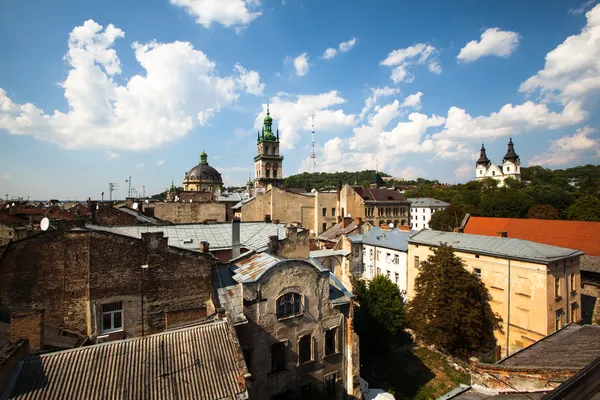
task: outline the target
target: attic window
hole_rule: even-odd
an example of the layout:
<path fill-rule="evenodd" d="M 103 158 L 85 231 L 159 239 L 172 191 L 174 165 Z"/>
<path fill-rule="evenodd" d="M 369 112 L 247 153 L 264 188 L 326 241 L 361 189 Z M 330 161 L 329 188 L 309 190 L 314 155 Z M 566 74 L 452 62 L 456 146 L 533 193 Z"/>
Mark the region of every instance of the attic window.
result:
<path fill-rule="evenodd" d="M 192 238 L 188 238 L 186 239 L 182 239 L 183 244 L 189 244 L 193 243 L 193 239 Z"/>
<path fill-rule="evenodd" d="M 387 199 L 389 200 L 393 200 L 393 197 L 392 196 L 388 196 Z"/>

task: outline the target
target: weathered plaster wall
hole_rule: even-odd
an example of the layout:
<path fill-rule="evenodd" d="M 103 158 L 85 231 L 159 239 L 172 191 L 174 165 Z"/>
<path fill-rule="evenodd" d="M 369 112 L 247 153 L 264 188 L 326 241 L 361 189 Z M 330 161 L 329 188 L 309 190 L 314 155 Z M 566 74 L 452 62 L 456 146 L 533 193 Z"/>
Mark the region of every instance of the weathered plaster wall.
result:
<path fill-rule="evenodd" d="M 212 202 L 205 202 L 201 203 L 197 202 L 188 203 L 178 202 L 176 203 L 164 202 L 154 204 L 154 216 L 159 219 L 171 222 L 175 224 L 196 223 L 200 223 L 208 221 L 222 222 L 226 222 L 226 207 L 224 203 Z"/>

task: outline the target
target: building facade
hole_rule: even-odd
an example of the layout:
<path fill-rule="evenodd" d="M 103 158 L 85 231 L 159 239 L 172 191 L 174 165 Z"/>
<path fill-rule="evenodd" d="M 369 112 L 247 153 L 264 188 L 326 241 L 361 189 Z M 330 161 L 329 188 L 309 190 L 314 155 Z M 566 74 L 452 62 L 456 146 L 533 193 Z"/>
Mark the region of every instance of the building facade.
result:
<path fill-rule="evenodd" d="M 508 149 L 502 161 L 501 165 L 497 165 L 491 162 L 487 156 L 483 142 L 480 152 L 480 158 L 477 160 L 475 169 L 476 176 L 476 180 L 481 180 L 485 178 L 491 178 L 497 181 L 499 186 L 504 186 L 504 181 L 508 178 L 513 178 L 519 181 L 521 180 L 520 161 L 519 156 L 515 153 L 513 141 L 511 136 L 508 145 Z"/>
<path fill-rule="evenodd" d="M 505 355 L 511 354 L 562 328 L 565 324 L 581 321 L 581 290 L 580 257 L 583 253 L 577 250 L 552 246 L 516 239 L 427 230 L 423 230 L 409 238 L 407 298 L 414 297 L 415 279 L 419 272 L 418 265 L 433 254 L 434 249 L 444 242 L 453 247 L 456 255 L 462 259 L 466 269 L 481 279 L 491 295 L 491 309 L 503 319 L 503 333 L 496 332 L 496 338 Z"/>
<path fill-rule="evenodd" d="M 207 159 L 207 154 L 203 151 L 200 155 L 200 163 L 187 172 L 183 181 L 184 191 L 191 191 L 215 193 L 220 193 L 223 185 L 221 174 L 214 168 L 209 165 Z M 174 188 L 172 184 L 171 189 Z"/>
<path fill-rule="evenodd" d="M 412 229 L 429 229 L 429 223 L 434 213 L 443 210 L 451 204 L 432 198 L 410 198 L 406 200 L 410 203 L 410 221 Z"/>
<path fill-rule="evenodd" d="M 279 135 L 278 128 L 275 135 L 272 131 L 272 124 L 273 120 L 270 116 L 269 107 L 267 104 L 267 112 L 264 121 L 264 125 L 261 132 L 258 133 L 257 140 L 257 155 L 254 159 L 255 167 L 255 174 L 254 187 L 266 189 L 270 185 L 277 187 L 283 187 L 283 157 L 279 152 Z"/>

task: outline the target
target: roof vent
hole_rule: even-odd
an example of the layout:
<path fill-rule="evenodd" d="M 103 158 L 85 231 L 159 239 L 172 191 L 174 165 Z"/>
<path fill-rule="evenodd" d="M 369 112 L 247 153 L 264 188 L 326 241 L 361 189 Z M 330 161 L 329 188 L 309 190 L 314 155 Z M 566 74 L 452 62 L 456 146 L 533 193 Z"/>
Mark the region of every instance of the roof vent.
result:
<path fill-rule="evenodd" d="M 188 238 L 186 239 L 182 239 L 183 244 L 189 244 L 193 243 L 193 239 L 192 238 Z"/>

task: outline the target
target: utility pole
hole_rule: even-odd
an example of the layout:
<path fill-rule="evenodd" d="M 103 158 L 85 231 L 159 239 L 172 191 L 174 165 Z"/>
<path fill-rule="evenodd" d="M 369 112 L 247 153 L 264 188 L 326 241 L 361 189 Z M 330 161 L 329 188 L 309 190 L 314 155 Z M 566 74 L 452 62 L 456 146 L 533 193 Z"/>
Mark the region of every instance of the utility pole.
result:
<path fill-rule="evenodd" d="M 127 179 L 124 181 L 128 183 L 128 193 L 127 197 L 132 197 L 131 186 L 131 176 L 129 176 L 129 179 Z"/>
<path fill-rule="evenodd" d="M 116 190 L 118 189 L 118 183 L 109 183 L 109 197 L 111 204 L 112 202 L 112 193 Z"/>
<path fill-rule="evenodd" d="M 143 198 L 145 199 L 146 198 L 145 193 L 145 185 L 141 186 L 143 187 Z"/>
<path fill-rule="evenodd" d="M 9 193 L 5 194 L 6 198 L 6 202 L 8 202 L 8 200 L 9 194 L 7 194 Z"/>
<path fill-rule="evenodd" d="M 103 203 L 104 199 L 103 201 L 104 197 L 104 192 L 101 192 L 101 200 L 102 198 L 101 202 Z"/>

